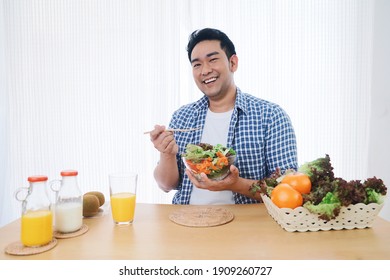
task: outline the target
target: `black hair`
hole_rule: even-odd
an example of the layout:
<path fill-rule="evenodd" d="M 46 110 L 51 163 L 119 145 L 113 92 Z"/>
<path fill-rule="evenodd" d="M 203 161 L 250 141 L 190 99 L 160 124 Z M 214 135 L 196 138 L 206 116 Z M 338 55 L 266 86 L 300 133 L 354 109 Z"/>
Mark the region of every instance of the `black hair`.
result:
<path fill-rule="evenodd" d="M 232 55 L 236 54 L 235 47 L 233 43 L 226 34 L 219 30 L 211 28 L 204 28 L 206 29 L 196 30 L 189 36 L 189 41 L 187 47 L 188 57 L 191 63 L 191 56 L 193 49 L 199 42 L 207 40 L 216 40 L 220 41 L 220 45 L 222 50 L 226 53 L 228 60 Z"/>

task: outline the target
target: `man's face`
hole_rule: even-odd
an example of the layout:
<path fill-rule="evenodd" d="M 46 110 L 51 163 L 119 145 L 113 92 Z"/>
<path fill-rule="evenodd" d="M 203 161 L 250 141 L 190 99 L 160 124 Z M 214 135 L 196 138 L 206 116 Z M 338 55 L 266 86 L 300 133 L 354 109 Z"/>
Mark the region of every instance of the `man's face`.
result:
<path fill-rule="evenodd" d="M 220 42 L 216 40 L 209 40 L 207 41 L 202 41 L 195 46 L 191 54 L 191 63 L 195 82 L 200 90 L 211 99 L 218 99 L 226 96 L 228 89 L 234 86 L 234 82 L 233 75 L 237 68 L 238 59 L 234 54 L 229 60 L 220 46 Z"/>

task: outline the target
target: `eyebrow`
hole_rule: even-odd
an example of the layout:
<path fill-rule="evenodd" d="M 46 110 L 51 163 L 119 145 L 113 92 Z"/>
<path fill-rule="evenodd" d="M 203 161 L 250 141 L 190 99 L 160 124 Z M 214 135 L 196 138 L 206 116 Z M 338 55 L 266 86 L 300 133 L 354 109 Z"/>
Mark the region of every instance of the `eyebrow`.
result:
<path fill-rule="evenodd" d="M 211 56 L 219 54 L 219 52 L 217 51 L 213 51 L 215 52 L 212 52 L 206 55 L 206 57 L 211 57 Z M 196 59 L 191 60 L 191 63 L 193 63 L 200 60 L 199 58 L 194 58 Z"/>

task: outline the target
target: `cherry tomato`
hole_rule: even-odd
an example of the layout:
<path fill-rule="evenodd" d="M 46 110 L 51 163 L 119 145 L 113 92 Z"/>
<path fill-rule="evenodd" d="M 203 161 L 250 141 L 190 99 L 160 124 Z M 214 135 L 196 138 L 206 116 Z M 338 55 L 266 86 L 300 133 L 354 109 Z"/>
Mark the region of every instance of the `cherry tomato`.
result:
<path fill-rule="evenodd" d="M 302 206 L 303 202 L 303 198 L 301 193 L 296 190 L 289 185 L 285 183 L 280 183 L 272 190 L 271 195 L 271 200 L 274 204 L 280 208 L 291 208 L 293 209 L 297 207 Z"/>
<path fill-rule="evenodd" d="M 281 183 L 286 183 L 302 194 L 306 194 L 310 193 L 312 185 L 309 176 L 303 173 L 297 172 L 293 172 L 295 173 L 290 173 L 285 176 L 282 180 Z"/>

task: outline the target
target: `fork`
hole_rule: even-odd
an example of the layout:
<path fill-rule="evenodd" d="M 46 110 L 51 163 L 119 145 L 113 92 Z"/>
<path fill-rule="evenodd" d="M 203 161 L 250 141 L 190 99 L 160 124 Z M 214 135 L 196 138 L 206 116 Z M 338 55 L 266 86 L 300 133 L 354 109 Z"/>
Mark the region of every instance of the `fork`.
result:
<path fill-rule="evenodd" d="M 201 127 L 197 127 L 199 128 L 194 128 L 180 129 L 168 128 L 164 131 L 175 132 L 186 132 L 193 131 L 201 129 Z M 148 134 L 152 132 L 153 131 L 148 131 L 144 132 L 144 134 Z"/>

